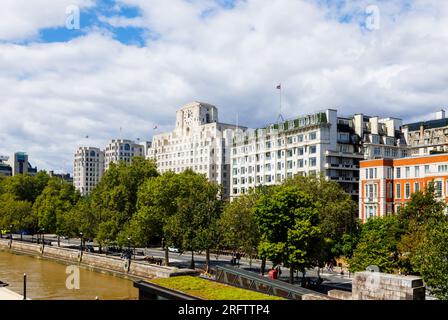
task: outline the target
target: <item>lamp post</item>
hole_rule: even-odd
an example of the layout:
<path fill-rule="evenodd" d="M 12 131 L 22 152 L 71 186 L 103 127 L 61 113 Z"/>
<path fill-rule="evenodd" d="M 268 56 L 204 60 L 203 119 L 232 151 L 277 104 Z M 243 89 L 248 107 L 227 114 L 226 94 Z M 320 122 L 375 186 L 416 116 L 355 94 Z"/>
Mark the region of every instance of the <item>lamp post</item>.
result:
<path fill-rule="evenodd" d="M 42 235 L 42 245 L 45 246 L 45 229 L 43 228 L 41 229 Z"/>
<path fill-rule="evenodd" d="M 128 242 L 128 251 L 129 259 L 133 258 L 132 257 L 130 245 L 131 241 L 131 237 L 129 237 L 127 238 Z"/>
<path fill-rule="evenodd" d="M 80 247 L 81 251 L 83 251 L 83 234 L 84 233 L 80 232 L 80 240 L 81 238 Z"/>
<path fill-rule="evenodd" d="M 11 224 L 10 227 L 10 234 L 11 244 L 13 239 L 12 233 L 13 225 L 14 224 Z"/>

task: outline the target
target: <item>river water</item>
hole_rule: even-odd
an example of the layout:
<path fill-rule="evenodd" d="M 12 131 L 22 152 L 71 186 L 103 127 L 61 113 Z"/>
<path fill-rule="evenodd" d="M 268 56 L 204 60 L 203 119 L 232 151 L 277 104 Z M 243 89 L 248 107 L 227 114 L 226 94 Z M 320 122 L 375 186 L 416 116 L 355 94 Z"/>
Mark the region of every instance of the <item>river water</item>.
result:
<path fill-rule="evenodd" d="M 27 273 L 27 298 L 35 300 L 93 300 L 97 297 L 101 300 L 136 300 L 138 297 L 138 290 L 134 288 L 132 281 L 110 275 L 79 268 L 79 289 L 67 289 L 66 283 L 69 276 L 66 272 L 67 265 L 43 259 L 0 251 L 0 280 L 9 284 L 7 288 L 19 294 L 23 294 L 23 274 Z M 70 284 L 75 282 L 68 281 Z"/>

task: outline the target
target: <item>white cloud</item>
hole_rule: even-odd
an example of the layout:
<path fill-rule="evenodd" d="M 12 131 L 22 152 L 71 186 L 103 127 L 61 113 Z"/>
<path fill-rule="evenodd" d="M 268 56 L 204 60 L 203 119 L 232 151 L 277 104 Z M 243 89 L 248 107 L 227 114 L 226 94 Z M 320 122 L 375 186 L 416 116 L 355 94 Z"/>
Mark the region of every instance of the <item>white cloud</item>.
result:
<path fill-rule="evenodd" d="M 37 36 L 39 29 L 65 26 L 66 18 L 66 10 L 69 5 L 76 5 L 81 9 L 93 6 L 93 0 L 6 0 L 2 0 L 0 7 L 2 14 L 0 20 L 0 41 L 16 41 L 31 38 Z"/>
<path fill-rule="evenodd" d="M 42 168 L 71 168 L 73 150 L 80 144 L 104 145 L 109 139 L 119 136 L 119 128 L 123 127 L 123 137 L 149 139 L 154 124 L 159 124 L 159 131 L 172 129 L 176 109 L 188 101 L 199 100 L 214 104 L 220 109 L 220 120 L 233 123 L 238 112 L 241 125 L 259 126 L 276 119 L 278 108 L 277 83 L 281 82 L 284 89 L 284 115 L 288 117 L 326 108 L 338 108 L 341 114 L 348 115 L 358 112 L 411 119 L 419 119 L 447 103 L 448 39 L 447 29 L 448 17 L 448 3 L 439 1 L 413 1 L 414 9 L 403 10 L 399 2 L 378 2 L 382 17 L 380 30 L 371 32 L 362 29 L 355 23 L 339 24 L 333 11 L 304 0 L 238 1 L 233 10 L 224 9 L 207 0 L 186 1 L 180 0 L 121 0 L 121 4 L 139 6 L 143 15 L 137 18 L 103 17 L 103 21 L 115 26 L 139 26 L 161 35 L 157 41 L 148 40 L 146 47 L 127 46 L 112 39 L 109 33 L 96 30 L 87 36 L 65 43 L 18 45 L 0 43 L 0 88 L 2 119 L 0 123 L 0 154 L 25 149 Z M 17 28 L 26 37 L 47 24 L 37 18 L 30 28 Z M 6 36 L 8 30 L 0 24 L 0 38 L 15 38 L 23 36 L 15 31 Z M 345 12 L 354 12 L 369 2 L 359 1 L 358 8 L 344 7 Z M 212 14 L 200 17 L 204 12 L 211 9 Z"/>

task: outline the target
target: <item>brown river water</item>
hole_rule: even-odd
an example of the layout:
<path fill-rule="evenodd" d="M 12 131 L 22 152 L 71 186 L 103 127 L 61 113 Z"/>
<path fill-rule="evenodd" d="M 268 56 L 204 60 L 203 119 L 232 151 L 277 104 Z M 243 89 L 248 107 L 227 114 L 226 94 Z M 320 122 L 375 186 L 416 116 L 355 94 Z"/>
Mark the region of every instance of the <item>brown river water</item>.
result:
<path fill-rule="evenodd" d="M 7 288 L 19 294 L 23 294 L 23 274 L 27 273 L 27 298 L 35 300 L 93 300 L 97 297 L 101 300 L 136 300 L 138 297 L 138 290 L 133 287 L 133 282 L 129 280 L 110 275 L 79 268 L 79 289 L 68 289 L 66 283 L 69 276 L 66 272 L 67 265 L 49 260 L 41 259 L 25 255 L 14 254 L 7 252 L 0 251 L 0 280 L 9 284 Z"/>

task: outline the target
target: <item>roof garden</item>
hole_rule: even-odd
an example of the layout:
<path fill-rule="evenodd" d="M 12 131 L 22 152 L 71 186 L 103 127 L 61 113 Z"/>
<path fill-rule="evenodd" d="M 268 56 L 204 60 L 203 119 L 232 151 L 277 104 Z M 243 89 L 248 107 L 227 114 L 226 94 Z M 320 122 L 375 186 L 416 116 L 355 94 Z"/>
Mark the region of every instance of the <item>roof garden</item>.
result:
<path fill-rule="evenodd" d="M 192 296 L 207 300 L 286 300 L 276 296 L 271 296 L 257 292 L 234 287 L 213 281 L 197 277 L 189 276 L 176 276 L 178 277 L 152 279 L 150 282 L 160 286 L 164 287 Z"/>

